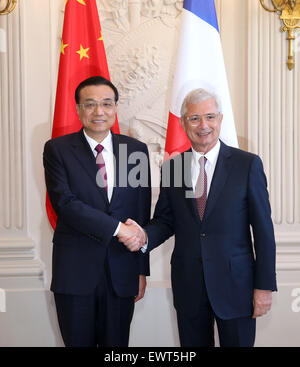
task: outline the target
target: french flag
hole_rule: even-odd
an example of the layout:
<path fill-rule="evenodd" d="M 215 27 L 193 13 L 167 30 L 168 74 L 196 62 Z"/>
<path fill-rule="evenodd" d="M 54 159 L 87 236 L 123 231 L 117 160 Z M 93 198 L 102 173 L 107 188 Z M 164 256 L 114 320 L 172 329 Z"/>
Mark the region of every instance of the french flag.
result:
<path fill-rule="evenodd" d="M 238 143 L 229 91 L 218 25 L 214 0 L 184 0 L 182 16 L 182 20 L 177 59 L 170 108 L 165 148 L 165 159 L 180 153 L 190 148 L 190 143 L 180 123 L 180 110 L 184 97 L 192 90 L 198 88 L 204 88 L 218 95 L 221 101 L 223 115 L 224 115 L 221 129 L 220 138 L 223 142 L 231 146 L 237 147 Z"/>

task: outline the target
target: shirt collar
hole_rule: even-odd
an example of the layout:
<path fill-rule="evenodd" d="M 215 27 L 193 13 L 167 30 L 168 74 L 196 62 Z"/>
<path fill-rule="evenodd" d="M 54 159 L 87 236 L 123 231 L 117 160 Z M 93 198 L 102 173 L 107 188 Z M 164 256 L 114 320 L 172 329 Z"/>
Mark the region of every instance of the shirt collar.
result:
<path fill-rule="evenodd" d="M 112 135 L 110 130 L 107 136 L 106 136 L 100 144 L 104 147 L 104 150 L 106 150 L 110 152 L 113 152 Z M 84 135 L 92 150 L 93 152 L 99 143 L 95 140 L 88 136 L 84 130 L 83 131 Z"/>
<path fill-rule="evenodd" d="M 214 165 L 216 162 L 219 154 L 220 148 L 220 140 L 218 140 L 217 144 L 209 151 L 204 155 L 207 159 L 208 162 L 212 165 Z M 198 163 L 200 158 L 201 154 L 193 149 L 193 147 L 191 147 L 194 161 Z"/>

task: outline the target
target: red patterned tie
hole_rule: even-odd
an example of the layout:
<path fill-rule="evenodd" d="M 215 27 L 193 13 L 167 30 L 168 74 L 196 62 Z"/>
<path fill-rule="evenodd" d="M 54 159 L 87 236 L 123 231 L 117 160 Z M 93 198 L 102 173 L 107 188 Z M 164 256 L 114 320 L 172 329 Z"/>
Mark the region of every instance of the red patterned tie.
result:
<path fill-rule="evenodd" d="M 98 153 L 96 158 L 96 162 L 100 172 L 103 180 L 104 186 L 107 192 L 107 174 L 105 166 L 105 162 L 103 158 L 102 152 L 104 148 L 101 144 L 98 144 L 95 148 L 95 149 Z"/>
<path fill-rule="evenodd" d="M 207 158 L 202 155 L 199 160 L 200 168 L 200 170 L 195 190 L 196 203 L 198 210 L 200 218 L 201 221 L 203 218 L 204 213 L 206 204 L 207 196 L 207 177 L 205 169 L 205 165 L 207 160 Z"/>

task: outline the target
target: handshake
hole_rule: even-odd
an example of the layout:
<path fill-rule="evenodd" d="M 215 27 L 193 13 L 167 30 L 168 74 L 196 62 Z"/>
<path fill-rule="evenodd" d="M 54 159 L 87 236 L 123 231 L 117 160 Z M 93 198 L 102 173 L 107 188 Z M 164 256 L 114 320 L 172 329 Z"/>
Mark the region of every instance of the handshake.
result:
<path fill-rule="evenodd" d="M 144 246 L 147 241 L 147 236 L 145 231 L 133 220 L 129 218 L 130 219 L 127 219 L 125 223 L 121 223 L 121 225 L 118 233 L 117 236 L 120 242 L 121 242 L 126 246 L 129 251 L 139 251 L 142 246 Z"/>

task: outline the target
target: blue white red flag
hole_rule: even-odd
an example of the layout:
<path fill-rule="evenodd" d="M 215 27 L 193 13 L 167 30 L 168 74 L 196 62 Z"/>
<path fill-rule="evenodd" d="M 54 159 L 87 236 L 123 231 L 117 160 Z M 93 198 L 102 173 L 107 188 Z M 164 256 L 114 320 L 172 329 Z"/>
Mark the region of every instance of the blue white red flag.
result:
<path fill-rule="evenodd" d="M 218 25 L 214 0 L 184 0 L 182 16 L 181 33 L 180 32 L 177 61 L 174 78 L 165 148 L 166 158 L 171 155 L 185 151 L 190 148 L 190 143 L 180 123 L 180 110 L 184 97 L 192 90 L 198 88 L 204 88 L 218 95 L 221 101 L 223 115 L 224 115 L 221 129 L 220 138 L 223 142 L 231 146 L 237 147 L 238 143 L 229 91 Z"/>

